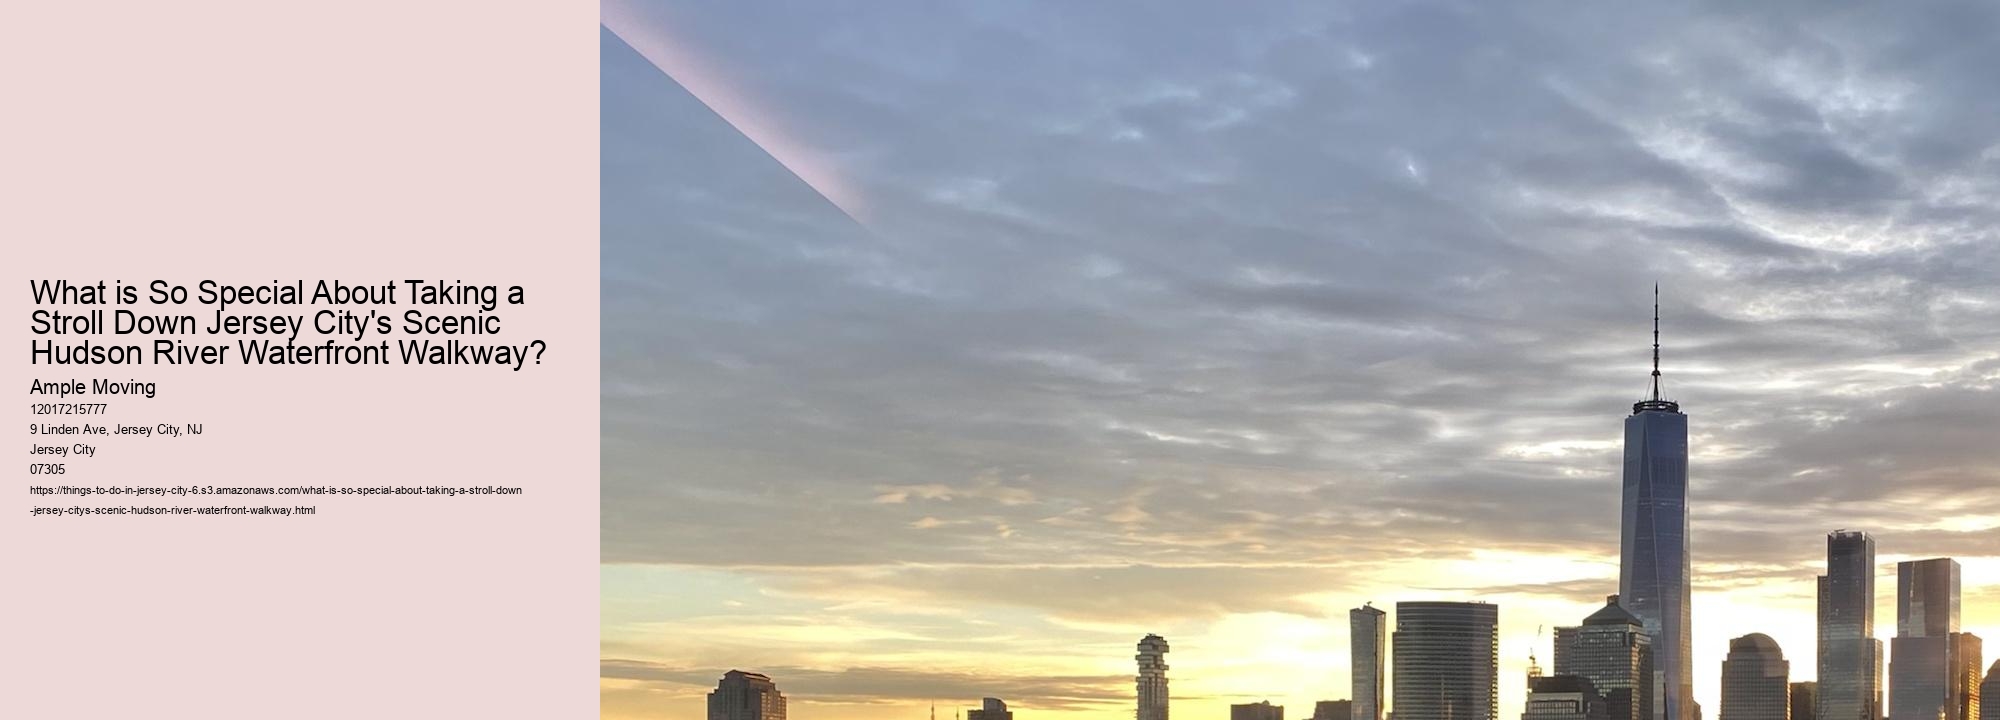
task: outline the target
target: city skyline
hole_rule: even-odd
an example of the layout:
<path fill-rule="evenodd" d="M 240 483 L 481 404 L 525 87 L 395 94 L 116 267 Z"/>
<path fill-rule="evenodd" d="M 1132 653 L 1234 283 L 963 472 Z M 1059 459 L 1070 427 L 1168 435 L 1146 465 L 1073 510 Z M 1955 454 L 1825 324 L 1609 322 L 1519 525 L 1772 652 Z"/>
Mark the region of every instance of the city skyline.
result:
<path fill-rule="evenodd" d="M 695 718 L 718 673 L 736 667 L 777 676 L 798 718 L 925 717 L 929 704 L 1003 697 L 1019 718 L 1126 720 L 1134 711 L 1134 641 L 1150 632 L 1172 640 L 1172 713 L 1181 720 L 1222 717 L 1231 705 L 1268 699 L 1300 716 L 1317 701 L 1350 698 L 1348 610 L 1372 602 L 1485 600 L 1499 606 L 1499 714 L 1520 713 L 1528 655 L 1552 661 L 1550 628 L 1575 624 L 1619 590 L 1622 418 L 1649 393 L 1651 288 L 1660 282 L 1667 388 L 1688 414 L 1693 689 L 1713 720 L 1728 639 L 1763 632 L 1787 650 L 1795 679 L 1811 680 L 1827 532 L 1859 528 L 1876 537 L 1877 612 L 1893 613 L 1895 562 L 1949 556 L 1963 563 L 1963 628 L 1990 639 L 2000 625 L 2000 206 L 2000 129 L 1989 120 L 2000 8 L 1939 4 L 1947 19 L 1861 4 L 1260 3 L 1236 7 L 882 2 L 758 12 L 732 3 L 612 2 L 602 32 L 603 189 L 601 694 L 607 720 Z"/>
<path fill-rule="evenodd" d="M 1652 652 L 1643 621 L 1619 604 L 1619 595 L 1610 595 L 1603 606 L 1576 626 L 1560 627 L 1555 637 L 1556 663 L 1548 674 L 1531 657 L 1524 675 L 1529 691 L 1523 706 L 1523 720 L 1620 720 L 1645 713 L 1647 689 L 1633 679 L 1652 676 Z M 1465 717 L 1460 708 L 1485 704 L 1497 711 L 1498 667 L 1497 606 L 1481 601 L 1418 601 L 1397 603 L 1398 615 L 1412 614 L 1404 629 L 1405 675 L 1406 716 L 1418 719 Z M 1958 630 L 1959 592 L 1957 563 L 1948 557 L 1898 563 L 1899 638 L 1950 639 L 1932 659 L 1923 647 L 1911 647 L 1907 655 L 1934 672 L 1944 684 L 1918 683 L 1917 692 L 1939 694 L 1941 720 L 1989 720 L 1990 707 L 1980 703 L 2000 682 L 2000 659 L 1982 673 L 1981 639 Z M 1732 639 L 1720 673 L 1723 720 L 1813 720 L 1819 708 L 1817 681 L 1791 681 L 1789 662 L 1775 640 L 1760 632 Z M 730 670 L 709 697 L 709 720 L 783 719 L 785 702 L 767 675 Z M 1150 633 L 1139 640 L 1136 717 L 1164 717 L 1167 705 L 1165 669 L 1166 638 Z M 1872 554 L 1872 539 L 1865 533 L 1844 530 L 1828 533 L 1829 559 L 1854 556 L 1857 548 Z M 1312 720 L 1361 720 L 1352 699 L 1315 701 Z M 1231 716 L 1282 719 L 1283 706 L 1264 700 L 1230 705 Z M 1003 700 L 986 696 L 980 709 L 965 711 L 972 720 L 1012 717 Z M 1350 610 L 1351 628 L 1361 628 L 1364 615 L 1374 630 L 1386 613 L 1369 606 Z M 756 715 L 758 700 L 743 691 L 751 683 L 765 695 L 763 715 Z M 1826 608 L 1827 576 L 1820 576 L 1822 609 Z"/>

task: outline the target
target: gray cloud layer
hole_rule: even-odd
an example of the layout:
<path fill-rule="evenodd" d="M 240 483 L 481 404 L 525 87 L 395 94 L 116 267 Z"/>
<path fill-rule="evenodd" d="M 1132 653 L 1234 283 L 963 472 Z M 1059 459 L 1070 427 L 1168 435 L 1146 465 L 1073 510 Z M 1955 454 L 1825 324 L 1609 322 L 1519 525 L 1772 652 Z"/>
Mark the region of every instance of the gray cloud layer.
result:
<path fill-rule="evenodd" d="M 1254 608 L 1307 612 L 1294 597 L 1402 559 L 1462 557 L 1479 548 L 1616 554 L 1618 422 L 1644 390 L 1651 283 L 1663 284 L 1666 386 L 1692 416 L 1696 571 L 1708 585 L 1810 574 L 1828 529 L 1879 528 L 1884 554 L 1992 554 L 2000 531 L 1930 528 L 1941 517 L 1990 513 L 2000 499 L 2000 291 L 2000 142 L 1999 7 L 1940 3 L 1919 14 L 1891 4 L 1655 3 L 1641 7 L 1467 2 L 1157 8 L 1144 4 L 799 4 L 774 13 L 725 3 L 669 3 L 656 11 L 807 145 L 824 150 L 868 200 L 864 227 L 851 221 L 608 33 L 604 49 L 603 522 L 605 562 L 750 567 L 801 590 L 838 568 L 893 565 L 872 582 L 939 601 L 1004 602 L 1080 618 L 1114 617 L 1140 596 L 1157 612 L 1190 616 Z M 1587 599 L 1603 591 L 1590 583 L 1549 583 L 1534 591 Z"/>

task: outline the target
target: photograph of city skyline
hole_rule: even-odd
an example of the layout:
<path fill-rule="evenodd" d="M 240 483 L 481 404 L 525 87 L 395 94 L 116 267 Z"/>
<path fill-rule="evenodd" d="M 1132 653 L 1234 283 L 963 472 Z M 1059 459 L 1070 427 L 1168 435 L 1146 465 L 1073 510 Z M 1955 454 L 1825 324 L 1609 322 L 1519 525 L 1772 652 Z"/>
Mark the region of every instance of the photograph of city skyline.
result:
<path fill-rule="evenodd" d="M 1980 2 L 1561 3 L 717 2 L 601 0 L 601 717 L 614 720 L 2000 720 L 2000 589 L 2000 53 L 2000 4 Z"/>

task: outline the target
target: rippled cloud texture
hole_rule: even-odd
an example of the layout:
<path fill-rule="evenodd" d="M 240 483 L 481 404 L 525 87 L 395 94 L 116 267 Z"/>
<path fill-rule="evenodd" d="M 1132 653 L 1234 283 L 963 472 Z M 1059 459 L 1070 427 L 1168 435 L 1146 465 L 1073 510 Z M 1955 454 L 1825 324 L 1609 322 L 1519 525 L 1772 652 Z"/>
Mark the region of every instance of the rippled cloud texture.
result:
<path fill-rule="evenodd" d="M 608 718 L 702 718 L 702 695 L 731 667 L 773 674 L 799 718 L 919 718 L 1000 695 L 1025 718 L 1129 718 L 1133 645 L 1147 631 L 1168 636 L 1177 715 L 1221 718 L 1227 704 L 1268 698 L 1303 718 L 1315 699 L 1347 698 L 1346 610 L 1368 600 L 1481 599 L 1501 605 L 1504 677 L 1518 678 L 1542 625 L 1573 624 L 1616 589 L 1619 423 L 1646 388 L 1652 283 L 1662 284 L 1665 389 L 1691 415 L 1697 696 L 1713 716 L 1726 639 L 1757 630 L 1779 639 L 1797 680 L 1811 678 L 1813 585 L 1830 529 L 1874 532 L 1884 564 L 1877 628 L 1893 632 L 1893 561 L 1949 554 L 1964 562 L 1968 629 L 2000 639 L 2000 72 L 2000 8 L 1989 4 L 1717 3 L 653 3 L 606 0 L 603 39 L 603 702 Z M 1518 714 L 1521 682 L 1505 680 L 1501 713 Z"/>

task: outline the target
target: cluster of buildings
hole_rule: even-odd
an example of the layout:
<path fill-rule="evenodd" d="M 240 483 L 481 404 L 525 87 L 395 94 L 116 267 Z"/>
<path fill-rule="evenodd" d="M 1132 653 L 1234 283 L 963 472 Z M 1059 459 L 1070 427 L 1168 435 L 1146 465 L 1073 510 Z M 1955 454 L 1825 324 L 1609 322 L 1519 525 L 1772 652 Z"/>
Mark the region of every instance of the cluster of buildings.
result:
<path fill-rule="evenodd" d="M 707 716 L 709 720 L 785 720 L 787 711 L 786 699 L 769 676 L 760 673 L 732 670 L 724 674 L 715 690 L 710 692 L 707 699 Z M 964 720 L 1013 720 L 1013 714 L 1002 699 L 982 698 L 981 707 L 964 712 Z M 1164 708 L 1164 678 L 1162 674 L 1161 701 Z M 931 716 L 935 720 L 935 707 Z"/>
<path fill-rule="evenodd" d="M 1732 639 L 1721 672 L 1721 720 L 2000 720 L 2000 660 L 1983 667 L 1981 638 L 1960 628 L 1960 565 L 1949 557 L 1902 562 L 1897 565 L 1897 628 L 1886 656 L 1874 634 L 1874 540 L 1864 532 L 1837 531 L 1827 536 L 1828 574 L 1818 578 L 1817 682 L 1790 682 L 1790 664 L 1773 638 L 1758 632 Z M 1313 720 L 1498 720 L 1497 606 L 1478 602 L 1405 602 L 1396 604 L 1390 713 L 1383 713 L 1384 611 L 1367 605 L 1350 611 L 1353 700 L 1320 702 Z M 1661 647 L 1643 619 L 1615 594 L 1577 625 L 1555 628 L 1553 672 L 1548 673 L 1531 657 L 1522 720 L 1701 720 L 1701 707 L 1689 701 L 1680 717 L 1665 714 L 1673 696 L 1658 662 Z M 1233 706 L 1231 720 L 1283 720 L 1282 706 L 1261 703 Z M 1166 703 L 1141 697 L 1140 718 L 1166 718 Z M 1166 646 L 1156 635 L 1146 640 Z"/>
<path fill-rule="evenodd" d="M 1982 639 L 1960 628 L 1960 566 L 1949 557 L 1903 562 L 1897 568 L 1897 627 L 1886 654 L 1875 634 L 1875 543 L 1867 533 L 1841 530 L 1827 535 L 1827 574 L 1817 578 L 1817 682 L 1790 683 L 1790 666 L 1777 643 L 1760 632 L 1733 639 L 1722 668 L 1720 720 L 2000 720 L 2000 661 L 1982 675 Z M 1694 700 L 1691 641 L 1691 573 L 1687 505 L 1688 424 L 1678 404 L 1661 396 L 1656 302 L 1651 393 L 1625 419 L 1619 591 L 1575 626 L 1555 628 L 1552 673 L 1531 661 L 1522 720 L 1702 720 L 1703 710 Z M 1398 602 L 1391 633 L 1386 612 L 1368 604 L 1350 611 L 1351 699 L 1319 702 L 1311 720 L 1499 720 L 1498 606 L 1481 602 Z M 766 677 L 733 670 L 710 697 L 709 720 L 783 720 L 783 701 Z M 1136 720 L 1169 720 L 1168 642 L 1150 634 L 1137 643 Z M 1230 720 L 1283 720 L 1284 707 L 1264 702 L 1231 706 Z M 1012 720 L 1003 703 L 991 698 L 967 720 Z M 1385 697 L 1385 666 L 1392 670 Z"/>

